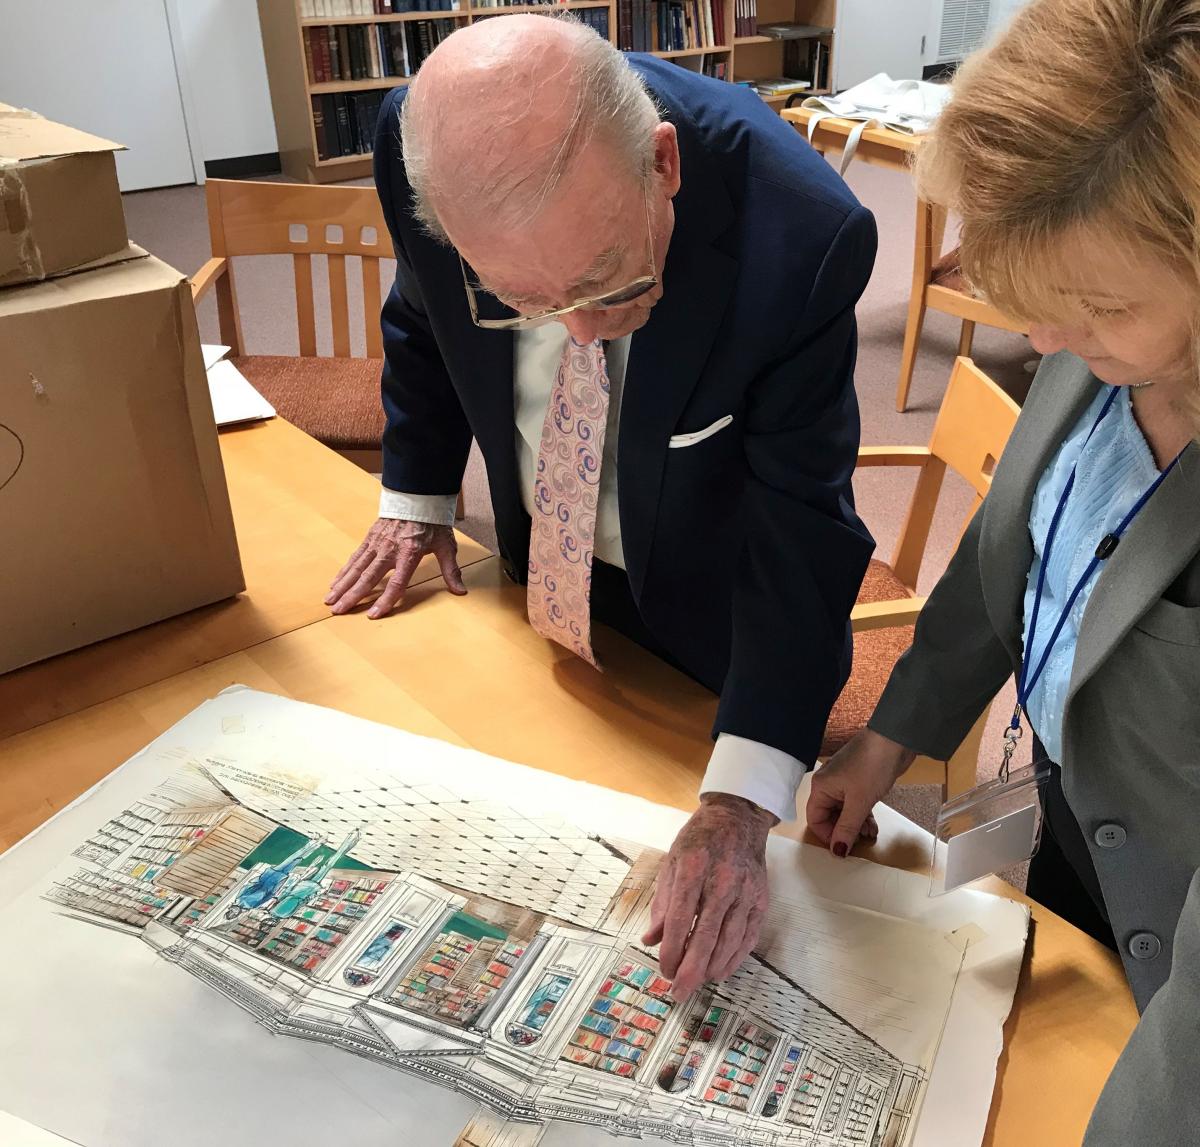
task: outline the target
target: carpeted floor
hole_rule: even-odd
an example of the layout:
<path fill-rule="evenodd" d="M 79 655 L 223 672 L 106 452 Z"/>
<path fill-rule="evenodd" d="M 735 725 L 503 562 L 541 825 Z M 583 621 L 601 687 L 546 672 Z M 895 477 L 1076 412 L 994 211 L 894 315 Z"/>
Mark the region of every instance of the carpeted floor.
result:
<path fill-rule="evenodd" d="M 857 379 L 865 444 L 925 444 L 956 352 L 958 327 L 948 316 L 929 314 L 907 414 L 895 412 L 894 398 L 910 284 L 916 205 L 908 177 L 860 164 L 851 167 L 847 181 L 876 216 L 881 240 L 874 275 L 859 307 L 860 344 Z M 126 195 L 125 204 L 131 238 L 164 260 L 192 274 L 210 255 L 203 188 L 181 187 Z M 238 260 L 239 299 L 248 352 L 258 354 L 298 354 L 291 266 L 287 256 Z M 878 556 L 889 557 L 912 491 L 913 474 L 873 469 L 855 481 L 860 511 L 878 540 Z M 974 354 L 976 361 L 1019 400 L 1031 378 L 1022 365 L 1032 357 L 1026 338 L 979 327 Z M 955 543 L 970 501 L 966 486 L 951 476 L 947 481 L 922 572 L 920 591 L 926 593 L 944 568 Z M 473 454 L 464 483 L 467 517 L 461 528 L 485 545 L 494 546 L 495 540 L 485 474 L 477 454 Z M 894 791 L 888 802 L 928 828 L 936 817 L 937 793 L 929 786 Z M 1003 723 L 1013 704 L 1010 690 L 995 704 L 980 763 L 980 776 L 994 775 Z M 357 269 L 350 269 L 352 324 L 358 323 L 353 352 L 362 354 L 361 291 L 356 292 Z M 212 299 L 201 305 L 200 320 L 203 341 L 219 342 Z M 317 283 L 319 352 L 329 354 L 328 315 L 320 306 L 325 284 Z M 373 506 L 363 506 L 364 531 L 373 516 Z M 393 275 L 393 265 L 386 266 L 385 280 Z"/>

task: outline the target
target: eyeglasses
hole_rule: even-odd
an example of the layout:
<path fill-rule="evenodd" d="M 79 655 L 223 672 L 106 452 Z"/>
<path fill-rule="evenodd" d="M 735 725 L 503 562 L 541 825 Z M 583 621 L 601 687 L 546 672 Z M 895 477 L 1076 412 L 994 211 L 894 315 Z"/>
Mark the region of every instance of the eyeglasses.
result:
<path fill-rule="evenodd" d="M 624 305 L 646 294 L 658 284 L 658 278 L 648 196 L 645 199 L 649 273 L 618 289 L 580 300 L 566 307 L 545 310 L 531 314 L 523 314 L 499 300 L 477 281 L 472 282 L 472 274 L 464 260 L 459 256 L 471 317 L 474 324 L 484 329 L 530 329 L 541 326 L 579 310 L 603 309 Z"/>

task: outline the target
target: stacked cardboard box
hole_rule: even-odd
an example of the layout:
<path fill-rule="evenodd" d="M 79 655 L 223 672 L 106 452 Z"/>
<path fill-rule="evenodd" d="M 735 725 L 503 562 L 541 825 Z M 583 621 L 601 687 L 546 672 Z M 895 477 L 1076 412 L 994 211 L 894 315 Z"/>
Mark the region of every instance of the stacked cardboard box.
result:
<path fill-rule="evenodd" d="M 234 595 L 244 585 L 187 277 L 127 242 L 112 143 L 0 104 L 0 673 Z"/>

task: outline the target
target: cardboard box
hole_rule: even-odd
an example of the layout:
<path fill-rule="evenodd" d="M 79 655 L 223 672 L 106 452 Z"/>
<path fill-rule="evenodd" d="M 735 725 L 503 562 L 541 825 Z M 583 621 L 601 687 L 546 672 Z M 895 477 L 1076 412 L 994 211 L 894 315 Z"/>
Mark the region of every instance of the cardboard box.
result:
<path fill-rule="evenodd" d="M 0 103 L 0 286 L 45 279 L 119 254 L 128 244 L 114 155 L 123 146 L 54 122 L 29 111 Z"/>
<path fill-rule="evenodd" d="M 151 256 L 142 256 L 100 269 L 0 291 L 0 541 L 0 673 L 239 593 L 244 585 L 188 281 L 183 275 Z"/>

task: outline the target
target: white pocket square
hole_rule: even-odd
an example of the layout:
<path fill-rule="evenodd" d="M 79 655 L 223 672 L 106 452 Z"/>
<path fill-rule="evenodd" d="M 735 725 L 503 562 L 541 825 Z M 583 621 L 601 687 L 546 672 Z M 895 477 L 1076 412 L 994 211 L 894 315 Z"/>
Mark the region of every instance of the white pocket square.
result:
<path fill-rule="evenodd" d="M 668 446 L 672 449 L 684 448 L 692 446 L 714 435 L 729 426 L 734 420 L 732 415 L 725 415 L 704 429 L 693 432 L 674 435 L 669 440 Z"/>

